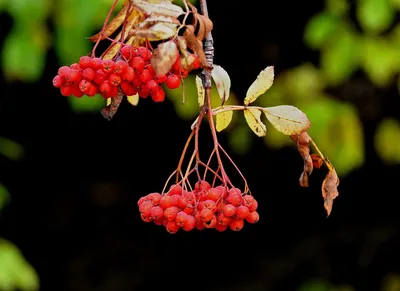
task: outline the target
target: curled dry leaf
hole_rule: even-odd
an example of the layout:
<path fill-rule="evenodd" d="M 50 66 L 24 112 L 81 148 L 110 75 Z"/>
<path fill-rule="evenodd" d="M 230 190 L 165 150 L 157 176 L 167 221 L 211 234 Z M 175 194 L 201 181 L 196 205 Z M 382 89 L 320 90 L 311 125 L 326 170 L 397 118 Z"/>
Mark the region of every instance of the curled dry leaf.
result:
<path fill-rule="evenodd" d="M 309 185 L 308 181 L 311 174 L 313 170 L 313 162 L 310 153 L 309 142 L 310 144 L 311 139 L 307 132 L 305 131 L 300 134 L 292 135 L 291 134 L 291 139 L 296 142 L 298 151 L 300 154 L 304 162 L 304 168 L 299 180 L 301 186 L 304 187 L 308 187 Z"/>
<path fill-rule="evenodd" d="M 196 37 L 199 41 L 203 41 L 206 37 L 207 34 L 212 30 L 213 26 L 213 24 L 211 20 L 207 17 L 201 14 L 199 14 L 195 6 L 189 2 L 188 1 L 188 6 L 189 6 L 192 12 L 194 20 L 193 21 L 193 26 L 196 28 L 197 32 Z"/>
<path fill-rule="evenodd" d="M 312 160 L 313 166 L 313 168 L 320 169 L 324 162 L 324 161 L 320 155 L 314 153 L 310 155 Z"/>
<path fill-rule="evenodd" d="M 195 79 L 198 95 L 198 102 L 200 107 L 204 105 L 205 95 L 205 90 L 203 86 L 202 81 L 200 77 L 196 75 Z"/>
<path fill-rule="evenodd" d="M 327 216 L 329 216 L 332 210 L 333 202 L 333 201 L 339 194 L 337 187 L 339 184 L 339 179 L 337 175 L 336 171 L 333 167 L 333 169 L 329 171 L 324 180 L 322 184 L 322 193 L 324 200 L 324 208 L 325 208 L 327 212 Z"/>
<path fill-rule="evenodd" d="M 211 70 L 212 67 L 208 64 L 203 47 L 203 45 L 201 41 L 197 39 L 197 38 L 194 33 L 194 26 L 192 25 L 187 25 L 184 34 L 183 32 L 183 37 L 186 41 L 187 45 L 198 57 L 202 68 Z"/>
<path fill-rule="evenodd" d="M 266 128 L 265 124 L 261 121 L 261 110 L 252 108 L 248 108 L 244 110 L 244 115 L 248 125 L 256 135 L 260 137 L 266 135 Z"/>
<path fill-rule="evenodd" d="M 131 30 L 129 35 L 138 37 L 142 38 L 146 38 L 150 41 L 158 41 L 168 39 L 174 36 L 177 30 L 177 26 L 176 24 L 168 23 L 157 23 L 152 26 L 148 28 L 142 29 L 138 28 L 137 30 L 136 28 Z"/>
<path fill-rule="evenodd" d="M 151 60 L 151 64 L 156 73 L 157 76 L 159 76 L 167 73 L 170 69 L 176 60 L 178 56 L 179 52 L 176 43 L 172 40 L 159 44 L 156 49 L 153 50 L 153 54 Z"/>
<path fill-rule="evenodd" d="M 176 18 L 184 14 L 184 13 L 183 9 L 179 6 L 171 3 L 171 1 L 161 1 L 158 3 L 150 3 L 146 1 L 134 0 L 132 0 L 132 3 L 136 9 L 147 15 L 152 15 L 150 14 L 155 13 Z"/>
<path fill-rule="evenodd" d="M 254 82 L 251 85 L 248 89 L 246 96 L 244 100 L 244 104 L 247 105 L 255 101 L 258 97 L 264 93 L 272 86 L 274 79 L 274 67 L 272 66 L 268 66 L 268 67 L 261 71 Z"/>
<path fill-rule="evenodd" d="M 180 25 L 180 24 L 179 20 L 173 17 L 157 14 L 152 14 L 146 18 L 136 26 L 136 28 L 141 29 L 146 29 L 158 23 L 162 23 L 171 24 Z"/>
<path fill-rule="evenodd" d="M 192 71 L 193 67 L 193 65 L 196 59 L 194 55 L 192 54 L 186 54 L 185 56 L 181 56 L 180 64 L 181 68 L 188 71 Z"/>
<path fill-rule="evenodd" d="M 219 133 L 220 132 L 226 128 L 227 128 L 231 121 L 232 121 L 233 111 L 231 110 L 227 111 L 225 111 L 221 112 L 216 115 L 216 129 Z"/>
<path fill-rule="evenodd" d="M 127 100 L 131 105 L 136 106 L 137 106 L 137 105 L 139 101 L 139 97 L 138 92 L 137 94 L 129 96 L 127 96 Z"/>
<path fill-rule="evenodd" d="M 98 40 L 101 36 L 101 40 L 102 40 L 106 37 L 108 37 L 114 33 L 122 24 L 123 23 L 125 18 L 128 11 L 129 5 L 124 5 L 122 8 L 115 17 L 111 20 L 109 24 L 107 24 L 105 28 L 104 33 L 100 32 L 90 37 L 88 37 L 88 40 L 94 42 Z"/>
<path fill-rule="evenodd" d="M 230 92 L 231 82 L 230 78 L 228 74 L 222 67 L 218 65 L 214 65 L 212 72 L 211 70 L 211 75 L 216 85 L 216 87 L 223 105 L 227 100 L 228 100 Z"/>
<path fill-rule="evenodd" d="M 302 133 L 310 128 L 311 124 L 308 118 L 305 113 L 293 106 L 287 105 L 282 105 L 280 106 L 266 107 L 263 111 L 270 122 L 277 130 L 284 134 L 289 135 L 293 135 Z"/>

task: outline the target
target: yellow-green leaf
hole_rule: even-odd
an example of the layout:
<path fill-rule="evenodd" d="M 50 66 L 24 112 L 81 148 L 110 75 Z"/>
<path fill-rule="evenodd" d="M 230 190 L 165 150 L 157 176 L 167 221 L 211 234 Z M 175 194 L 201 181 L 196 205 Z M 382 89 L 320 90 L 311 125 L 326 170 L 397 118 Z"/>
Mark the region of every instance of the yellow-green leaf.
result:
<path fill-rule="evenodd" d="M 247 105 L 255 101 L 260 95 L 264 93 L 272 86 L 274 78 L 274 68 L 273 66 L 269 66 L 260 72 L 256 79 L 251 85 L 248 89 L 246 96 L 244 100 L 244 104 Z"/>
<path fill-rule="evenodd" d="M 203 86 L 202 81 L 200 77 L 196 75 L 195 81 L 196 81 L 197 92 L 198 96 L 198 102 L 200 107 L 204 105 L 205 91 Z"/>
<path fill-rule="evenodd" d="M 227 111 L 225 111 L 221 112 L 216 115 L 216 129 L 219 133 L 220 132 L 226 128 L 227 128 L 231 121 L 232 121 L 233 111 L 231 110 Z"/>
<path fill-rule="evenodd" d="M 258 109 L 250 108 L 248 108 L 244 110 L 244 115 L 248 125 L 256 135 L 260 137 L 266 135 L 266 128 L 265 124 L 261 121 L 261 114 L 262 112 Z"/>
<path fill-rule="evenodd" d="M 385 163 L 389 164 L 393 164 L 400 163 L 400 148 L 399 144 L 400 136 L 400 123 L 394 119 L 387 118 L 380 122 L 375 137 L 375 147 L 378 154 Z"/>
<path fill-rule="evenodd" d="M 263 111 L 267 118 L 276 129 L 286 135 L 293 135 L 298 134 L 309 129 L 311 125 L 310 121 L 304 112 L 303 112 L 296 107 L 289 105 L 279 105 L 281 106 L 265 107 Z"/>
<path fill-rule="evenodd" d="M 139 97 L 138 92 L 137 94 L 129 96 L 125 96 L 127 97 L 127 101 L 132 105 L 135 106 L 137 105 L 139 101 Z"/>
<path fill-rule="evenodd" d="M 223 104 L 228 100 L 230 92 L 231 82 L 230 78 L 228 74 L 222 67 L 218 65 L 214 65 L 211 74 L 213 79 L 215 83 L 221 100 L 222 100 L 222 104 Z"/>
<path fill-rule="evenodd" d="M 389 0 L 363 0 L 361 1 L 357 1 L 357 11 L 356 15 L 359 22 L 362 28 L 369 33 L 376 34 L 381 33 L 390 27 L 395 19 L 396 14 L 396 10 L 390 6 Z"/>
<path fill-rule="evenodd" d="M 314 49 L 320 49 L 327 41 L 331 36 L 336 29 L 338 22 L 338 17 L 328 12 L 324 11 L 317 14 L 310 19 L 306 26 L 304 34 L 304 39 L 308 46 Z"/>

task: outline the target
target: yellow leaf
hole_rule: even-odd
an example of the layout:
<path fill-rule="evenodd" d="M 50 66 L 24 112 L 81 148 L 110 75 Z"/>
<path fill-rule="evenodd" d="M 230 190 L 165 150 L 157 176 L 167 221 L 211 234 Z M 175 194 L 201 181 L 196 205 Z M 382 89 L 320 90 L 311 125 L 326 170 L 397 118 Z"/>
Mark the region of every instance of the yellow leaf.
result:
<path fill-rule="evenodd" d="M 198 102 L 200 107 L 204 105 L 205 91 L 202 82 L 201 78 L 198 76 L 197 75 L 195 79 L 196 83 L 197 90 L 198 96 Z"/>
<path fill-rule="evenodd" d="M 106 101 L 106 106 L 109 106 L 110 105 L 112 100 L 110 99 L 112 98 L 107 98 Z"/>
<path fill-rule="evenodd" d="M 248 125 L 256 135 L 260 137 L 266 135 L 266 128 L 265 124 L 262 123 L 261 118 L 261 111 L 258 109 L 249 108 L 244 110 L 244 115 Z"/>
<path fill-rule="evenodd" d="M 244 100 L 244 104 L 247 105 L 255 101 L 258 97 L 264 93 L 272 86 L 274 79 L 274 68 L 273 66 L 269 66 L 260 72 L 256 79 L 251 85 L 248 89 L 246 96 Z"/>
<path fill-rule="evenodd" d="M 146 1 L 132 0 L 133 4 L 135 8 L 136 8 L 143 13 L 149 15 L 153 13 L 161 14 L 167 16 L 171 16 L 176 18 L 183 14 L 185 14 L 184 13 L 183 9 L 179 6 L 171 3 L 171 1 L 161 1 L 160 3 L 154 4 L 149 3 Z"/>
<path fill-rule="evenodd" d="M 293 106 L 287 105 L 280 105 L 282 106 L 266 107 L 263 111 L 267 118 L 276 129 L 286 135 L 290 135 L 299 134 L 306 130 L 310 128 L 311 123 L 305 113 Z"/>
<path fill-rule="evenodd" d="M 220 132 L 226 128 L 227 128 L 231 121 L 232 120 L 233 112 L 232 110 L 228 110 L 230 111 L 225 111 L 221 112 L 216 115 L 216 129 L 219 133 Z"/>
<path fill-rule="evenodd" d="M 222 67 L 218 65 L 214 65 L 211 74 L 214 81 L 216 85 L 218 92 L 223 104 L 228 100 L 230 91 L 231 83 L 231 82 L 230 78 L 228 74 Z"/>
<path fill-rule="evenodd" d="M 174 36 L 177 30 L 177 26 L 176 24 L 166 23 L 156 23 L 156 24 L 146 29 L 132 29 L 130 35 L 135 35 L 133 36 L 144 38 L 148 38 L 149 41 L 156 41 L 168 39 Z"/>
<path fill-rule="evenodd" d="M 138 92 L 137 94 L 129 96 L 127 96 L 127 100 L 131 105 L 135 106 L 137 105 L 139 101 L 139 97 Z"/>

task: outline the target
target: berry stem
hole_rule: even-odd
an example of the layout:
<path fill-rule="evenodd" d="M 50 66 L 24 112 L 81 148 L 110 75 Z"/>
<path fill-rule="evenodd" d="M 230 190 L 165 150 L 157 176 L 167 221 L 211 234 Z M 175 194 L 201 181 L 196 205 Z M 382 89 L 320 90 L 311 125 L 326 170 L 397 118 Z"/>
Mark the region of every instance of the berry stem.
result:
<path fill-rule="evenodd" d="M 108 14 L 104 22 L 102 29 L 101 34 L 97 40 L 92 50 L 92 56 L 94 59 L 95 55 L 95 52 L 97 47 L 99 43 L 102 39 L 104 35 L 104 32 L 111 16 L 111 15 L 115 8 L 118 2 L 118 0 L 115 0 L 111 8 L 110 9 Z"/>
<path fill-rule="evenodd" d="M 191 140 L 195 134 L 195 133 L 194 129 L 189 136 L 187 140 L 181 155 L 176 171 L 176 182 L 177 184 L 180 178 L 180 176 L 179 174 L 181 171 L 182 166 L 185 155 L 188 148 L 190 144 Z"/>

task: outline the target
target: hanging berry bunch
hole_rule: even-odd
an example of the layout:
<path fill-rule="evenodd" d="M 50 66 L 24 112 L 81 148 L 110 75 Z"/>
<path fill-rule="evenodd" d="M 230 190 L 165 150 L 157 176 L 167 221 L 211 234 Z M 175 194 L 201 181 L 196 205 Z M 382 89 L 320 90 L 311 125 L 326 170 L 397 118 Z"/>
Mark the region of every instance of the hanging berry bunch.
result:
<path fill-rule="evenodd" d="M 142 220 L 164 226 L 169 233 L 176 233 L 180 228 L 184 231 L 210 229 L 240 231 L 246 223 L 254 224 L 259 220 L 258 205 L 242 172 L 219 142 L 217 133 L 228 127 L 235 111 L 242 111 L 245 119 L 251 130 L 259 137 L 265 136 L 267 132 L 263 117 L 271 123 L 274 128 L 294 141 L 304 162 L 300 180 L 300 186 L 309 187 L 309 178 L 314 169 L 324 168 L 327 172 L 321 188 L 325 208 L 329 217 L 331 212 L 333 201 L 338 195 L 339 179 L 331 162 L 324 156 L 308 133 L 311 123 L 304 112 L 294 106 L 284 105 L 269 107 L 251 105 L 272 86 L 274 78 L 274 68 L 269 66 L 262 70 L 248 89 L 242 105 L 224 105 L 229 98 L 231 81 L 227 72 L 220 66 L 213 63 L 214 51 L 212 35 L 213 23 L 208 17 L 206 0 L 200 0 L 202 14 L 189 2 L 184 0 L 183 8 L 167 0 L 151 3 L 141 0 L 126 0 L 122 8 L 109 23 L 110 16 L 119 0 L 115 0 L 100 32 L 88 39 L 96 43 L 90 55 L 81 57 L 77 62 L 68 66 L 62 66 L 53 80 L 53 85 L 59 88 L 63 96 L 90 97 L 100 93 L 106 100 L 107 105 L 102 111 L 104 118 L 111 120 L 125 95 L 131 104 L 136 105 L 139 98 L 150 98 L 155 102 L 162 102 L 165 98 L 164 88 L 175 89 L 184 83 L 185 77 L 191 73 L 196 74 L 197 98 L 199 105 L 199 115 L 192 125 L 190 134 L 181 154 L 177 167 L 167 180 L 162 191 L 149 193 L 138 200 L 139 211 Z M 213 148 L 206 162 L 200 158 L 199 133 L 204 120 L 208 122 L 212 136 Z M 215 82 L 222 104 L 216 108 L 211 107 L 210 92 L 212 78 Z M 224 161 L 228 161 L 242 178 L 242 187 L 231 181 Z M 100 56 L 96 56 L 96 48 L 101 40 L 111 41 L 110 45 Z M 187 156 L 188 151 L 192 146 L 193 152 Z M 115 38 L 110 36 L 119 31 Z M 311 153 L 310 145 L 316 152 Z"/>

